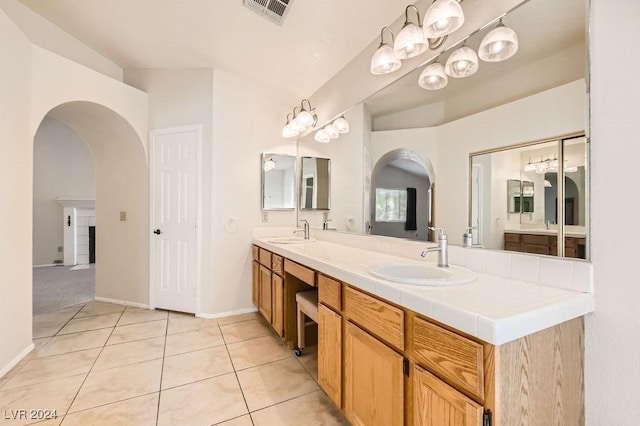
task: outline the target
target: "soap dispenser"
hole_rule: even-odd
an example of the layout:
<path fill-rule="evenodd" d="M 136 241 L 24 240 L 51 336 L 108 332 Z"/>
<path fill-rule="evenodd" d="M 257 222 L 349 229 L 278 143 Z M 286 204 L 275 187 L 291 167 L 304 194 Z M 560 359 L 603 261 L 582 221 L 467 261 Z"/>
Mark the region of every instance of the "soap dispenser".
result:
<path fill-rule="evenodd" d="M 466 248 L 471 248 L 473 244 L 473 240 L 472 227 L 467 227 L 465 232 L 463 235 L 463 246 Z"/>

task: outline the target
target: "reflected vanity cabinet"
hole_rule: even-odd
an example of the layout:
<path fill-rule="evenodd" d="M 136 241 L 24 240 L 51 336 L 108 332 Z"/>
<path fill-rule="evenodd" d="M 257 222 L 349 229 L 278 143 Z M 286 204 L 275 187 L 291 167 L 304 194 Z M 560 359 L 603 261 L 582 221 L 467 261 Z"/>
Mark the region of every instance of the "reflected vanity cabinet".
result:
<path fill-rule="evenodd" d="M 583 364 L 583 321 L 579 318 L 499 346 L 488 344 L 327 276 L 318 273 L 319 304 L 318 313 L 318 383 L 353 425 L 399 425 L 470 426 L 526 424 L 533 425 L 562 424 L 584 424 L 582 372 Z"/>
<path fill-rule="evenodd" d="M 283 267 L 284 261 L 283 257 L 264 249 L 254 245 L 252 249 L 253 264 L 252 265 L 252 299 L 253 303 L 264 317 L 273 327 L 277 334 L 282 337 L 284 336 L 284 272 Z"/>

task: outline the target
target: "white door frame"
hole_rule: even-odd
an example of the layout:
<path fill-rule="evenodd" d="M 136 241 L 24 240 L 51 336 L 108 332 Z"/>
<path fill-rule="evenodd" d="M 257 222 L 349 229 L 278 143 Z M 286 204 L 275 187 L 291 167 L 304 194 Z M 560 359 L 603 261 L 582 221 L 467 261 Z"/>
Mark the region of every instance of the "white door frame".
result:
<path fill-rule="evenodd" d="M 201 301 L 200 297 L 201 291 L 202 229 L 202 124 L 194 124 L 176 127 L 156 129 L 150 131 L 149 144 L 149 153 L 150 195 L 149 199 L 150 217 L 149 238 L 150 258 L 149 269 L 150 273 L 149 294 L 149 305 L 150 309 L 155 309 L 155 290 L 157 267 L 154 246 L 154 236 L 153 231 L 155 227 L 156 220 L 155 213 L 155 193 L 154 189 L 156 184 L 155 173 L 155 140 L 157 136 L 175 133 L 180 133 L 190 131 L 195 131 L 197 135 L 197 159 L 196 157 L 197 170 L 195 175 L 197 180 L 196 185 L 197 203 L 196 214 L 196 315 L 197 317 L 201 309 Z"/>

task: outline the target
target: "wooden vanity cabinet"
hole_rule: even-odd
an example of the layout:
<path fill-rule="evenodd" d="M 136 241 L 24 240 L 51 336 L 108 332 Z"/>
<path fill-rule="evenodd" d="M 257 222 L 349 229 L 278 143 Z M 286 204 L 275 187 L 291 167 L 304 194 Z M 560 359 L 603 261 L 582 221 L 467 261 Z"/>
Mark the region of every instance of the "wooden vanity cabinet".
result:
<path fill-rule="evenodd" d="M 259 283 L 260 281 L 259 300 L 259 310 L 266 320 L 271 324 L 272 318 L 272 289 L 271 270 L 264 266 L 265 265 L 260 265 L 260 276 Z"/>
<path fill-rule="evenodd" d="M 341 283 L 319 273 L 318 280 L 319 303 L 318 308 L 318 382 L 320 386 L 330 398 L 338 407 L 342 408 L 342 348 L 343 344 L 342 333 L 342 316 L 339 312 L 341 311 Z"/>
<path fill-rule="evenodd" d="M 284 280 L 283 257 L 262 248 L 253 245 L 253 268 L 252 299 L 254 304 L 267 321 L 271 324 L 278 335 L 284 337 Z"/>
<path fill-rule="evenodd" d="M 548 235 L 526 234 L 504 232 L 504 250 L 536 254 L 557 256 L 557 237 Z M 585 258 L 585 250 L 586 240 L 582 237 L 565 237 L 565 252 L 564 257 L 569 258 Z"/>

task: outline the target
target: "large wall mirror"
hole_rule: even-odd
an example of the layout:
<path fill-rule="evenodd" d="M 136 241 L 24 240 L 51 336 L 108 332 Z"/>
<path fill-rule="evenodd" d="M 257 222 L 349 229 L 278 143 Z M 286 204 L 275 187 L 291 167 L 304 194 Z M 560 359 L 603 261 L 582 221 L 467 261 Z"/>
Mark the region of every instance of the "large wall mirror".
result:
<path fill-rule="evenodd" d="M 296 157 L 284 154 L 263 153 L 261 164 L 262 186 L 262 210 L 291 210 L 295 208 Z"/>
<path fill-rule="evenodd" d="M 585 133 L 588 127 L 587 114 L 586 0 L 531 0 L 523 2 L 504 17 L 503 22 L 518 34 L 519 50 L 513 57 L 501 62 L 491 63 L 480 61 L 478 72 L 468 78 L 450 78 L 446 88 L 435 91 L 424 90 L 418 84 L 418 79 L 426 64 L 415 69 L 344 113 L 350 124 L 350 133 L 324 144 L 314 141 L 312 134 L 299 139 L 299 156 L 319 155 L 332 160 L 332 181 L 331 210 L 332 224 L 340 231 L 377 234 L 375 219 L 376 200 L 374 172 L 385 156 L 394 151 L 405 150 L 415 152 L 427 169 L 431 194 L 429 208 L 420 214 L 423 220 L 414 232 L 390 232 L 385 235 L 402 238 L 423 239 L 428 215 L 430 223 L 444 229 L 451 244 L 462 244 L 463 233 L 469 225 L 470 212 L 479 207 L 471 204 L 469 154 L 494 150 L 530 141 L 542 141 L 563 135 Z M 516 213 L 507 213 L 507 181 L 511 179 L 520 181 L 518 221 L 527 226 L 552 227 L 573 207 L 564 205 L 556 212 L 545 199 L 559 196 L 552 194 L 554 187 L 545 187 L 545 180 L 553 181 L 552 171 L 547 175 L 503 177 L 499 182 L 501 207 L 509 218 L 500 218 L 488 210 L 474 213 L 495 222 L 515 220 Z M 470 36 L 465 44 L 477 50 L 481 40 L 497 24 L 497 20 Z M 476 244 L 501 250 L 505 248 L 503 229 L 500 242 L 490 244 L 476 236 Z M 407 178 L 406 183 L 396 182 L 387 189 L 419 188 Z M 580 202 L 578 196 L 573 203 L 574 223 L 580 223 Z M 439 60 L 445 63 L 452 49 L 441 53 Z M 322 218 L 306 215 L 318 227 Z M 440 52 L 431 52 L 424 58 L 435 57 Z M 588 193 L 583 198 L 588 211 Z M 516 159 L 519 168 L 522 164 L 521 156 Z"/>

